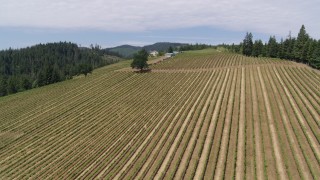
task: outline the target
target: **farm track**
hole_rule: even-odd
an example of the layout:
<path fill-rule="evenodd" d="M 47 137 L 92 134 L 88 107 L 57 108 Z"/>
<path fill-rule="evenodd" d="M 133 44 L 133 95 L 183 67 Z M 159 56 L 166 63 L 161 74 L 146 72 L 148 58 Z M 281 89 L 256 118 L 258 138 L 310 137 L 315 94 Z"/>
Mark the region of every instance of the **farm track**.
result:
<path fill-rule="evenodd" d="M 236 176 L 235 176 L 237 180 L 240 180 L 244 178 L 244 172 L 245 166 L 244 162 L 245 156 L 245 128 L 246 124 L 245 119 L 246 115 L 245 114 L 246 103 L 245 99 L 245 68 L 242 68 L 241 75 L 241 85 L 240 106 L 239 119 L 239 123 L 238 140 L 237 153 L 236 158 L 237 156 L 236 167 Z"/>
<path fill-rule="evenodd" d="M 178 73 L 197 72 L 211 71 L 218 70 L 225 70 L 231 68 L 251 67 L 262 67 L 267 66 L 267 67 L 271 66 L 276 67 L 296 67 L 296 65 L 292 64 L 271 64 L 273 65 L 267 64 L 258 64 L 252 65 L 248 64 L 250 65 L 228 65 L 219 67 L 207 68 L 203 67 L 192 69 L 151 69 L 152 73 Z M 132 71 L 134 70 L 125 68 L 123 69 L 117 70 L 117 72 L 134 72 Z"/>
<path fill-rule="evenodd" d="M 254 140 L 255 148 L 254 146 L 255 152 L 255 161 L 256 173 L 255 173 L 258 179 L 264 179 L 264 174 L 263 161 L 264 163 L 263 157 L 263 153 L 262 146 L 261 142 L 262 142 L 260 126 L 259 119 L 258 102 L 257 97 L 256 88 L 252 72 L 252 70 L 251 69 L 250 78 L 251 83 L 252 103 L 252 107 L 254 126 L 253 125 L 254 133 Z"/>
<path fill-rule="evenodd" d="M 255 154 L 254 127 L 253 114 L 252 101 L 253 103 L 252 92 L 250 74 L 250 69 L 246 69 L 246 75 L 245 73 L 246 78 L 245 83 L 246 91 L 245 95 L 246 101 L 245 99 L 246 105 L 246 110 L 245 108 L 246 114 L 246 127 L 245 131 L 246 139 L 245 149 L 246 153 L 245 164 L 246 164 L 245 171 L 245 178 L 248 179 L 254 179 L 255 177 Z"/>
<path fill-rule="evenodd" d="M 259 66 L 258 69 L 258 74 L 260 81 L 263 93 L 264 100 L 267 112 L 269 128 L 271 133 L 271 138 L 274 150 L 275 157 L 276 161 L 277 171 L 280 177 L 280 179 L 288 179 L 283 162 L 283 159 L 281 154 L 278 140 L 274 123 L 274 118 L 272 114 L 271 109 L 270 103 L 269 101 L 267 92 L 264 81 L 262 78 L 261 72 Z"/>
<path fill-rule="evenodd" d="M 152 73 L 135 74 L 124 65 L 114 65 L 96 70 L 86 78 L 79 78 L 6 97 L 0 99 L 0 139 L 6 143 L 0 147 L 0 179 L 232 179 L 320 179 L 320 74 L 316 71 L 299 64 L 278 59 L 254 58 L 233 54 L 204 51 L 184 53 L 173 58 L 152 64 Z"/>

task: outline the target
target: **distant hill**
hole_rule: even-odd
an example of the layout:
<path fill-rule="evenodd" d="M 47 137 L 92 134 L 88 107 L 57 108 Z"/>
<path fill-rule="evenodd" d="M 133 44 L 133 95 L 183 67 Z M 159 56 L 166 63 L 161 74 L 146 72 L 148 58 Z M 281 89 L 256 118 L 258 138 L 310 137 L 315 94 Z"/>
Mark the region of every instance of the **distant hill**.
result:
<path fill-rule="evenodd" d="M 142 47 L 127 45 L 123 45 L 119 46 L 111 48 L 107 48 L 106 50 L 112 52 L 117 53 L 121 56 L 125 58 L 130 58 L 132 57 L 134 53 L 138 52 L 138 51 L 143 48 Z"/>
<path fill-rule="evenodd" d="M 160 42 L 156 43 L 152 45 L 147 45 L 142 48 L 146 49 L 148 51 L 156 50 L 157 51 L 167 51 L 170 46 L 174 48 L 178 48 L 179 47 L 188 45 L 189 44 L 175 43 L 163 42 Z"/>
<path fill-rule="evenodd" d="M 106 50 L 106 51 L 118 53 L 120 55 L 125 58 L 132 58 L 134 54 L 135 53 L 144 48 L 145 49 L 148 51 L 156 50 L 157 51 L 166 51 L 170 46 L 174 48 L 181 47 L 181 46 L 185 46 L 188 44 L 178 43 L 163 42 L 159 42 L 151 45 L 147 45 L 142 47 L 139 46 L 123 45 L 111 48 L 104 49 Z"/>

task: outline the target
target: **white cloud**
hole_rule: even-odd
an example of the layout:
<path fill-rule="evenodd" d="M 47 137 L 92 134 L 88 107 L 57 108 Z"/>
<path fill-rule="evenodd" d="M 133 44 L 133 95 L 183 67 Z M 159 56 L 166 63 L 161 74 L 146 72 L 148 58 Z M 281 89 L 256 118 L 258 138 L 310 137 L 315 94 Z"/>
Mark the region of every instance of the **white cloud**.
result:
<path fill-rule="evenodd" d="M 319 10 L 316 8 L 320 7 L 320 1 L 316 0 L 241 0 L 218 1 L 208 0 L 111 0 L 9 0 L 0 0 L 0 27 L 34 27 L 64 29 L 76 29 L 80 28 L 130 32 L 135 31 L 144 31 L 158 29 L 171 29 L 204 26 L 224 28 L 238 31 L 249 31 L 281 35 L 287 35 L 290 30 L 297 32 L 302 24 L 305 24 L 309 33 L 313 36 L 320 36 L 317 31 L 320 29 L 320 24 L 317 18 L 320 16 Z"/>

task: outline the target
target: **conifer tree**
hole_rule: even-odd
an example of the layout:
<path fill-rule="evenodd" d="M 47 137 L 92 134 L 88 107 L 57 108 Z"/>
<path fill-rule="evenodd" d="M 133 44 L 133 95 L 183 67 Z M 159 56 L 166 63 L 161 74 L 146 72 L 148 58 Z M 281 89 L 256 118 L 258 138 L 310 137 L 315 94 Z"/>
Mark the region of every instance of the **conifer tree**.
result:
<path fill-rule="evenodd" d="M 252 37 L 253 39 L 252 33 L 248 33 L 247 31 L 244 41 L 243 39 L 243 54 L 247 56 L 251 56 L 252 55 L 253 47 L 253 42 Z"/>
<path fill-rule="evenodd" d="M 253 43 L 253 47 L 252 56 L 253 56 L 257 57 L 262 56 L 263 50 L 263 45 L 264 47 L 262 40 L 255 40 L 254 45 Z"/>
<path fill-rule="evenodd" d="M 284 42 L 282 38 L 281 39 L 281 40 L 279 44 L 278 45 L 278 53 L 277 57 L 283 59 L 285 55 L 285 53 Z"/>
<path fill-rule="evenodd" d="M 310 39 L 309 42 L 309 47 L 307 55 L 307 60 L 308 64 L 312 63 L 310 62 L 313 61 L 313 55 L 317 47 L 317 41 L 313 39 Z"/>
<path fill-rule="evenodd" d="M 309 36 L 306 32 L 305 27 L 303 24 L 302 27 L 301 27 L 296 41 L 294 45 L 294 58 L 299 61 L 303 60 L 304 56 L 304 53 L 303 53 L 305 49 L 306 44 L 309 38 Z"/>
<path fill-rule="evenodd" d="M 274 58 L 276 58 L 278 54 L 278 44 L 277 44 L 275 36 L 271 36 L 269 39 L 268 44 L 268 49 L 267 56 Z"/>

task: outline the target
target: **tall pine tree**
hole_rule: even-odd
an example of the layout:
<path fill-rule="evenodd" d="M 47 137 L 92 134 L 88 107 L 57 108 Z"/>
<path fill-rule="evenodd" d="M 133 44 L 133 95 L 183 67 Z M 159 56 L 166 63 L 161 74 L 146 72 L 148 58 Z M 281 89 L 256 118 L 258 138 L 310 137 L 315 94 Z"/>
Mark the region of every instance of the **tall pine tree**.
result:
<path fill-rule="evenodd" d="M 243 39 L 243 54 L 247 56 L 251 56 L 252 55 L 253 47 L 253 42 L 252 37 L 253 39 L 252 33 L 248 33 L 247 31 L 244 41 Z"/>
<path fill-rule="evenodd" d="M 294 57 L 296 60 L 301 61 L 303 60 L 305 53 L 304 55 L 305 47 L 309 38 L 309 36 L 306 32 L 305 27 L 303 24 L 302 27 L 301 27 L 296 41 L 294 45 Z"/>
<path fill-rule="evenodd" d="M 264 49 L 263 45 L 264 47 L 262 40 L 255 40 L 254 45 L 253 43 L 253 47 L 252 56 L 253 56 L 257 57 L 262 56 L 263 52 L 263 47 Z"/>
<path fill-rule="evenodd" d="M 269 39 L 268 44 L 268 49 L 267 56 L 269 57 L 276 58 L 278 54 L 278 44 L 277 44 L 275 36 L 271 36 Z"/>

